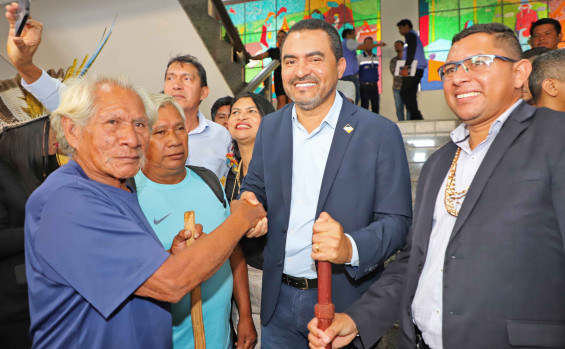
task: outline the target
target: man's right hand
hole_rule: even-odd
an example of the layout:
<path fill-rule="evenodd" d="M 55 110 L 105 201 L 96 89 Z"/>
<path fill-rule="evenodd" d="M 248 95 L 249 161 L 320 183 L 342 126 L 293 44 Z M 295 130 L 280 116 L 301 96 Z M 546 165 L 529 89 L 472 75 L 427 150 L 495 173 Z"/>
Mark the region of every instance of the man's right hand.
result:
<path fill-rule="evenodd" d="M 232 200 L 230 204 L 231 214 L 241 212 L 251 224 L 252 228 L 246 234 L 247 237 L 258 237 L 267 233 L 267 222 L 266 213 L 261 203 L 256 198 L 252 192 L 244 192 L 241 196 L 240 200 Z"/>
<path fill-rule="evenodd" d="M 318 328 L 318 318 L 315 318 L 310 321 L 308 325 L 308 329 L 310 332 L 308 336 L 309 346 L 312 349 L 325 349 L 328 343 L 332 342 L 332 348 L 340 348 L 352 342 L 355 338 L 358 332 L 356 325 L 352 318 L 343 313 L 336 313 L 332 322 L 331 326 L 324 331 Z"/>
<path fill-rule="evenodd" d="M 29 18 L 19 38 L 15 36 L 15 28 L 16 14 L 18 7 L 18 3 L 14 2 L 6 6 L 6 11 L 5 15 L 10 25 L 7 43 L 7 51 L 9 59 L 27 83 L 31 84 L 41 76 L 41 69 L 37 67 L 33 64 L 33 57 L 41 41 L 42 31 L 42 23 Z"/>

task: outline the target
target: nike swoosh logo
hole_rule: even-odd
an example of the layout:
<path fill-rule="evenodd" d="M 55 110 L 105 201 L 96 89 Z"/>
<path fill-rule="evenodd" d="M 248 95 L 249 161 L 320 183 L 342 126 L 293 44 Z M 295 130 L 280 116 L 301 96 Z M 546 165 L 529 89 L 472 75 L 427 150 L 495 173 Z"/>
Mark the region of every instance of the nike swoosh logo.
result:
<path fill-rule="evenodd" d="M 162 218 L 158 220 L 157 221 L 154 217 L 154 224 L 157 225 L 161 223 L 164 219 L 168 217 L 171 213 L 168 214 Z"/>

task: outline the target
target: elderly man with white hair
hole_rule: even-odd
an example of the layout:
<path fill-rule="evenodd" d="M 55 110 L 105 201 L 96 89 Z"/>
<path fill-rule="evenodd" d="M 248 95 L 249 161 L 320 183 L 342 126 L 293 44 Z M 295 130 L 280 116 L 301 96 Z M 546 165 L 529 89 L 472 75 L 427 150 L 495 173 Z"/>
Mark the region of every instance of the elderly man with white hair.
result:
<path fill-rule="evenodd" d="M 26 206 L 25 238 L 26 266 L 30 298 L 31 332 L 35 348 L 171 348 L 171 316 L 167 302 L 177 302 L 188 292 L 208 278 L 226 261 L 237 242 L 248 231 L 250 236 L 262 234 L 266 228 L 265 213 L 260 205 L 247 202 L 232 202 L 232 213 L 224 223 L 189 247 L 184 243 L 191 233 L 183 230 L 174 238 L 170 251 L 165 251 L 142 212 L 135 194 L 126 181 L 140 170 L 146 154 L 151 126 L 156 117 L 155 108 L 146 95 L 124 79 L 87 77 L 73 81 L 63 94 L 60 106 L 51 116 L 51 122 L 57 133 L 60 146 L 72 152 L 72 160 L 51 175 L 31 196 Z M 202 229 L 199 225 L 194 234 L 199 235 Z"/>

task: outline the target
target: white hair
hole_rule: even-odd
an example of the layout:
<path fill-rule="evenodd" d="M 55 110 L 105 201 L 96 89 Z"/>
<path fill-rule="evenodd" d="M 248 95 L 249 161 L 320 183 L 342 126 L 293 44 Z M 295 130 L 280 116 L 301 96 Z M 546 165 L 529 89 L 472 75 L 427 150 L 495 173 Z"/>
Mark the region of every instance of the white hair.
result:
<path fill-rule="evenodd" d="M 76 78 L 70 80 L 67 87 L 62 93 L 60 103 L 57 109 L 51 113 L 50 118 L 51 126 L 56 133 L 60 150 L 66 154 L 73 154 L 75 150 L 66 140 L 64 134 L 61 121 L 63 117 L 67 117 L 74 123 L 80 127 L 84 127 L 95 113 L 95 102 L 97 91 L 101 85 L 107 85 L 119 87 L 132 91 L 138 95 L 142 101 L 149 121 L 149 127 L 151 128 L 157 119 L 157 111 L 150 97 L 150 94 L 143 88 L 136 86 L 126 77 L 122 75 L 118 76 L 104 76 L 89 75 Z"/>
<path fill-rule="evenodd" d="M 174 97 L 164 94 L 160 93 L 156 93 L 151 95 L 152 102 L 154 103 L 156 109 L 158 110 L 165 107 L 170 105 L 174 107 L 179 113 L 184 122 L 185 116 L 183 108 L 177 103 L 175 102 Z"/>

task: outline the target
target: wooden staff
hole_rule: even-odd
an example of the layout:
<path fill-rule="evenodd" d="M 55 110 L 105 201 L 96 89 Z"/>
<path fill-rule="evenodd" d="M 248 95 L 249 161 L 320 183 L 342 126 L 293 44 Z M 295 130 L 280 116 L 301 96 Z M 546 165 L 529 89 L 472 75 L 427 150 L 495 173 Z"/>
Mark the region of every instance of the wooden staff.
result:
<path fill-rule="evenodd" d="M 331 301 L 331 270 L 332 266 L 330 262 L 326 261 L 318 261 L 318 302 L 315 306 L 315 315 L 318 319 L 318 329 L 325 330 L 330 326 L 335 313 L 335 308 Z M 331 341 L 326 347 L 326 349 L 332 349 Z"/>
<path fill-rule="evenodd" d="M 206 348 L 202 309 L 201 289 L 200 284 L 191 291 L 191 315 L 194 338 L 195 349 L 204 349 Z M 191 231 L 194 235 L 195 229 L 195 215 L 194 211 L 187 211 L 184 215 L 184 229 Z M 191 237 L 186 243 L 188 247 L 194 243 L 194 236 Z"/>

